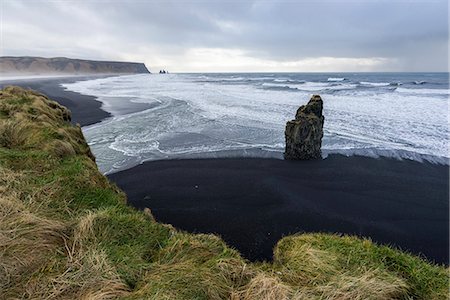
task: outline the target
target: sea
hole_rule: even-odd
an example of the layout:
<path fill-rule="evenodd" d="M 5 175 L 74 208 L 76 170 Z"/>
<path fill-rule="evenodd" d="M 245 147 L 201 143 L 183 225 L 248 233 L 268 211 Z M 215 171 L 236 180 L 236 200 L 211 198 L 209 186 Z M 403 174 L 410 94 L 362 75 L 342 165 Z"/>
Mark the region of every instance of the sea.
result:
<path fill-rule="evenodd" d="M 424 161 L 440 164 L 449 164 L 449 73 L 197 73 L 193 74 L 143 74 L 109 77 L 63 84 L 67 90 L 95 96 L 102 102 L 102 108 L 111 113 L 111 117 L 99 123 L 81 128 L 96 158 L 100 170 L 106 174 L 129 168 L 146 161 L 169 159 L 237 157 L 266 157 L 282 159 L 285 142 L 284 131 L 286 122 L 294 118 L 297 107 L 307 103 L 313 94 L 320 94 L 323 100 L 325 121 L 322 148 L 324 158 L 334 153 L 350 156 L 355 155 Z"/>

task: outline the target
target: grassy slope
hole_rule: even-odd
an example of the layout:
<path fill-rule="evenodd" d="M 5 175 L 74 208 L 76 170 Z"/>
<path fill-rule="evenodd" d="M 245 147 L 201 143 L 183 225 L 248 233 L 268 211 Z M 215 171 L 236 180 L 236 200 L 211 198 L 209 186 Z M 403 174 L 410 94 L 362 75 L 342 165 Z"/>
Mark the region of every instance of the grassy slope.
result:
<path fill-rule="evenodd" d="M 321 234 L 309 234 L 286 237 L 279 242 L 275 249 L 274 263 L 250 263 L 214 235 L 193 235 L 176 230 L 168 225 L 155 223 L 149 211 L 141 212 L 127 206 L 125 195 L 98 171 L 92 155 L 79 127 L 70 126 L 70 114 L 65 108 L 37 93 L 14 87 L 8 87 L 0 91 L 0 294 L 7 298 L 68 298 L 98 299 L 119 297 L 133 299 L 385 299 L 446 299 L 449 280 L 447 268 L 431 265 L 419 258 L 362 239 Z"/>

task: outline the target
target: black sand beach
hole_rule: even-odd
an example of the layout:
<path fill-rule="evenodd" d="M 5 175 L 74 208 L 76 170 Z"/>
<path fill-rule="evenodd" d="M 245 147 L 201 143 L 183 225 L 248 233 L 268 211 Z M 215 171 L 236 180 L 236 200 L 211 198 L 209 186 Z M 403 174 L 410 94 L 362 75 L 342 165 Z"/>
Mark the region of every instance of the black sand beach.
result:
<path fill-rule="evenodd" d="M 149 207 L 157 220 L 191 232 L 218 233 L 228 243 L 239 250 L 247 258 L 253 260 L 271 260 L 272 248 L 282 236 L 300 232 L 333 232 L 369 237 L 382 244 L 390 244 L 422 256 L 437 263 L 448 264 L 449 254 L 449 237 L 448 166 L 390 159 L 378 159 L 335 155 L 320 161 L 287 161 L 272 159 L 214 159 L 178 160 L 147 162 L 134 168 L 110 175 L 109 178 L 127 193 L 130 204 L 141 209 Z"/>
<path fill-rule="evenodd" d="M 0 81 L 0 88 L 10 85 L 14 85 L 35 90 L 46 95 L 51 99 L 56 101 L 71 110 L 72 114 L 72 122 L 85 126 L 97 123 L 106 118 L 111 116 L 111 114 L 101 109 L 102 103 L 96 100 L 96 97 L 86 95 L 66 90 L 59 85 L 63 83 L 71 83 L 77 81 L 105 77 L 104 75 L 102 76 L 86 76 L 46 78 L 20 79 Z"/>

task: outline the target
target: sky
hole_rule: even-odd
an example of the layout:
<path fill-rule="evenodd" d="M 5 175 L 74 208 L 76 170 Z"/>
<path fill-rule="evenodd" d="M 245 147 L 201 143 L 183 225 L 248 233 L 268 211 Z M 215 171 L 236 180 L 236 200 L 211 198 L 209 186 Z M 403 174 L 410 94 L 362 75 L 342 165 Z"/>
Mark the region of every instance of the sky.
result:
<path fill-rule="evenodd" d="M 273 1 L 269 0 L 213 1 L 145 1 L 141 0 L 121 1 L 96 0 L 86 1 L 0 0 L 0 56 L 19 56 L 66 57 L 88 59 L 144 62 L 152 72 L 166 69 L 173 72 L 340 72 L 391 71 L 448 71 L 449 25 L 449 9 L 447 0 L 321 0 Z"/>

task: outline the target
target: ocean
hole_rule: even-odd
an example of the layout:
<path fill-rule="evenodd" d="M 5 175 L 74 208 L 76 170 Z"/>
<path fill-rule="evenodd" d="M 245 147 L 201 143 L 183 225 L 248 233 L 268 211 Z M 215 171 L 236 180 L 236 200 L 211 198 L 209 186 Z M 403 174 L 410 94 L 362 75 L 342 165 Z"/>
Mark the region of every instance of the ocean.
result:
<path fill-rule="evenodd" d="M 282 158 L 284 149 L 284 130 L 286 121 L 293 119 L 298 106 L 307 103 L 312 94 L 320 94 L 324 102 L 324 113 L 325 119 L 322 149 L 325 158 L 330 153 L 376 157 L 382 156 L 445 164 L 449 162 L 449 73 L 223 73 L 197 74 L 146 74 L 119 76 L 62 84 L 66 89 L 84 94 L 96 96 L 103 104 L 102 108 L 111 113 L 112 117 L 94 125 L 83 127 L 84 134 L 96 158 L 100 170 L 106 174 L 129 168 L 148 160 L 224 157 L 263 157 Z"/>

